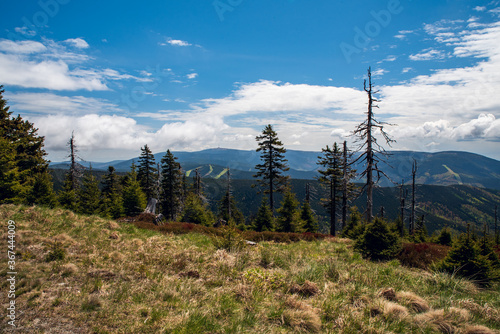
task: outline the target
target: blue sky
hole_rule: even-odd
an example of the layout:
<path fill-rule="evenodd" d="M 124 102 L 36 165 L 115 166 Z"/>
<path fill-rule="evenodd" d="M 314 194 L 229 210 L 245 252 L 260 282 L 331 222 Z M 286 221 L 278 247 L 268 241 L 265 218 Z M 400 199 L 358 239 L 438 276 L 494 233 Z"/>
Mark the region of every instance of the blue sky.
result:
<path fill-rule="evenodd" d="M 500 1 L 342 1 L 272 0 L 149 1 L 146 5 L 126 0 L 112 1 L 40 0 L 3 3 L 0 15 L 0 84 L 4 85 L 11 110 L 34 123 L 45 138 L 50 160 L 64 160 L 67 141 L 73 130 L 83 158 L 96 161 L 131 158 L 147 143 L 156 153 L 167 149 L 189 151 L 215 147 L 256 149 L 255 138 L 266 124 L 273 124 L 287 149 L 318 150 L 335 141 L 352 140 L 349 134 L 362 119 L 366 110 L 366 97 L 362 82 L 370 65 L 380 101 L 376 114 L 378 119 L 395 125 L 386 128 L 397 141 L 392 149 L 425 151 L 464 150 L 500 159 Z"/>

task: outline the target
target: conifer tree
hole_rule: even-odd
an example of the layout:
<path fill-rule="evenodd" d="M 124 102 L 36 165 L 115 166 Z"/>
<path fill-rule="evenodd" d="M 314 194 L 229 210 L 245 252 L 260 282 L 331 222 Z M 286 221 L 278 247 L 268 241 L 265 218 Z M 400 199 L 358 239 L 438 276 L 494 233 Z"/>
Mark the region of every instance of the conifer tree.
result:
<path fill-rule="evenodd" d="M 454 241 L 450 250 L 445 258 L 437 265 L 437 269 L 442 270 L 451 274 L 455 274 L 472 279 L 482 285 L 488 285 L 491 278 L 492 270 L 491 263 L 488 258 L 480 254 L 480 251 L 470 234 L 470 228 L 468 225 L 467 233 L 463 233 Z"/>
<path fill-rule="evenodd" d="M 138 214 L 142 212 L 146 206 L 146 197 L 141 188 L 139 181 L 137 179 L 136 165 L 133 163 L 131 167 L 131 171 L 127 175 L 125 179 L 125 184 L 123 190 L 123 202 L 124 212 L 126 216 L 133 216 Z"/>
<path fill-rule="evenodd" d="M 224 195 L 221 199 L 219 203 L 218 212 L 218 218 L 224 220 L 229 223 L 233 221 L 235 225 L 240 225 L 245 223 L 244 217 L 242 213 L 238 208 L 235 200 L 232 194 L 231 185 L 230 171 L 228 168 L 227 175 L 227 186 L 226 191 Z"/>
<path fill-rule="evenodd" d="M 46 173 L 41 173 L 36 176 L 34 184 L 29 193 L 27 197 L 27 203 L 30 205 L 39 205 L 48 207 L 53 208 L 58 204 L 56 196 L 53 190 L 53 185 L 51 176 L 48 172 Z"/>
<path fill-rule="evenodd" d="M 280 232 L 295 232 L 301 229 L 300 219 L 300 214 L 298 210 L 299 203 L 296 198 L 294 193 L 288 188 L 284 195 L 281 203 L 281 207 L 277 210 L 278 214 L 277 221 L 277 230 Z"/>
<path fill-rule="evenodd" d="M 123 204 L 123 200 L 121 194 L 121 190 L 120 179 L 115 170 L 113 166 L 108 166 L 108 172 L 103 178 L 103 186 L 102 193 L 103 201 L 101 210 L 105 216 L 116 219 L 122 216 L 124 211 Z"/>
<path fill-rule="evenodd" d="M 373 188 L 382 175 L 387 176 L 378 166 L 378 163 L 384 159 L 389 154 L 378 143 L 375 133 L 378 128 L 386 143 L 390 146 L 393 141 L 384 130 L 384 125 L 388 124 L 375 119 L 373 109 L 379 107 L 374 103 L 379 102 L 373 95 L 379 92 L 373 90 L 373 85 L 371 79 L 371 67 L 368 70 L 368 86 L 366 79 L 364 82 L 364 89 L 368 96 L 368 109 L 366 113 L 367 119 L 362 123 L 358 125 L 354 131 L 354 136 L 357 136 L 357 141 L 360 145 L 357 152 L 362 152 L 360 156 L 354 162 L 360 161 L 365 163 L 365 169 L 361 172 L 361 177 L 366 177 L 366 183 L 363 189 L 365 190 L 367 195 L 366 216 L 368 223 L 372 222 L 373 214 Z M 374 180 L 374 173 L 377 173 L 377 181 Z"/>
<path fill-rule="evenodd" d="M 253 176 L 259 179 L 259 183 L 264 193 L 269 195 L 269 207 L 274 214 L 274 192 L 284 192 L 288 182 L 289 177 L 282 174 L 289 170 L 285 156 L 286 150 L 283 146 L 283 143 L 278 139 L 277 134 L 269 123 L 264 129 L 261 135 L 256 137 L 259 146 L 256 151 L 261 153 L 260 156 L 262 163 L 255 166 L 257 173 Z"/>
<path fill-rule="evenodd" d="M 140 183 L 142 190 L 146 196 L 147 201 L 148 200 L 155 197 L 155 189 L 157 182 L 157 175 L 158 171 L 156 167 L 155 158 L 147 144 L 143 147 L 145 148 L 141 148 L 141 154 L 139 158 L 139 163 L 138 167 L 137 178 Z"/>
<path fill-rule="evenodd" d="M 161 161 L 162 165 L 161 169 L 162 177 L 161 183 L 162 187 L 161 201 L 162 213 L 169 220 L 175 220 L 178 214 L 181 210 L 182 200 L 182 177 L 180 164 L 176 161 L 177 159 L 168 149 Z"/>
<path fill-rule="evenodd" d="M 395 257 L 401 249 L 401 243 L 397 234 L 390 230 L 390 229 L 386 222 L 381 217 L 376 217 L 372 223 L 367 224 L 363 234 L 359 236 L 355 243 L 354 248 L 362 254 L 366 258 L 373 260 L 389 260 Z"/>
<path fill-rule="evenodd" d="M 343 158 L 338 146 L 335 142 L 332 148 L 327 145 L 322 151 L 323 155 L 318 157 L 319 161 L 317 163 L 321 167 L 318 171 L 320 174 L 319 180 L 328 191 L 329 197 L 323 200 L 323 206 L 328 210 L 330 218 L 330 234 L 334 237 L 336 233 L 337 209 L 341 201 L 341 197 L 340 192 L 342 188 L 342 180 L 343 176 L 342 165 Z"/>
<path fill-rule="evenodd" d="M 316 233 L 318 230 L 318 222 L 316 217 L 310 205 L 309 201 L 305 201 L 302 206 L 300 212 L 300 218 L 303 222 L 303 224 L 302 228 L 305 232 Z"/>
<path fill-rule="evenodd" d="M 342 232 L 342 237 L 349 238 L 354 240 L 358 238 L 364 231 L 364 227 L 362 221 L 363 221 L 362 216 L 357 207 L 354 206 L 349 209 L 350 210 L 350 214 L 345 227 Z"/>
<path fill-rule="evenodd" d="M 71 178 L 71 173 L 67 173 L 64 181 L 62 190 L 58 194 L 58 200 L 61 206 L 66 209 L 76 212 L 78 209 L 78 199 L 77 190 L 73 189 L 74 183 Z"/>
<path fill-rule="evenodd" d="M 202 225 L 207 226 L 212 226 L 214 222 L 214 218 L 212 213 L 207 206 L 200 197 L 193 193 L 189 193 L 186 199 L 185 205 L 181 215 L 181 222 L 193 223 Z"/>
<path fill-rule="evenodd" d="M 269 206 L 267 198 L 263 197 L 262 202 L 258 210 L 256 218 L 253 225 L 253 229 L 258 232 L 265 231 L 274 231 L 274 218 L 271 210 Z"/>
<path fill-rule="evenodd" d="M 15 160 L 16 155 L 15 150 L 15 145 L 3 137 L 3 133 L 0 133 L 0 155 L 0 203 L 13 203 L 20 202 L 19 194 L 22 188 L 20 181 L 20 177 Z"/>
<path fill-rule="evenodd" d="M 436 243 L 442 245 L 447 246 L 451 246 L 452 242 L 452 236 L 450 231 L 448 227 L 443 227 L 445 228 L 442 228 L 436 238 Z"/>
<path fill-rule="evenodd" d="M 50 177 L 48 180 L 44 174 L 48 173 L 48 168 L 49 162 L 44 158 L 47 154 L 43 148 L 44 144 L 44 137 L 37 134 L 37 130 L 32 123 L 23 120 L 20 115 L 13 117 L 7 102 L 3 97 L 4 89 L 0 84 L 0 148 L 3 156 L 0 159 L 0 203 L 13 202 L 19 203 L 26 202 L 27 197 L 33 193 L 33 189 L 36 179 L 40 177 L 45 180 L 50 184 Z"/>
<path fill-rule="evenodd" d="M 95 176 L 92 172 L 92 168 L 90 165 L 90 169 L 85 173 L 82 180 L 82 184 L 79 190 L 79 212 L 87 215 L 98 214 L 99 209 L 100 205 L 100 197 L 99 182 Z"/>

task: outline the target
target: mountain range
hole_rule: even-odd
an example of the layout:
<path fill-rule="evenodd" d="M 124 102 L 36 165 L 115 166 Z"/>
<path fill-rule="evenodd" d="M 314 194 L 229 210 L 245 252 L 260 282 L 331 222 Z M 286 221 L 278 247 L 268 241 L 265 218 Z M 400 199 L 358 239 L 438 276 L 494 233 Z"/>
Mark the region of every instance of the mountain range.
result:
<path fill-rule="evenodd" d="M 420 184 L 437 185 L 447 185 L 460 184 L 500 190 L 500 161 L 469 152 L 449 151 L 432 153 L 409 151 L 392 151 L 384 163 L 380 163 L 380 167 L 391 180 L 381 178 L 380 186 L 392 186 L 403 181 L 407 184 L 410 182 L 413 159 L 417 162 L 418 167 L 416 183 Z M 232 179 L 252 179 L 255 172 L 254 166 L 260 162 L 260 155 L 255 151 L 216 148 L 193 152 L 172 152 L 177 158 L 186 174 L 190 176 L 194 169 L 198 168 L 203 177 L 217 179 L 223 177 L 230 167 Z M 318 176 L 318 157 L 322 152 L 287 150 L 286 155 L 290 169 L 287 173 L 292 179 L 312 179 Z M 87 168 L 90 164 L 94 170 L 105 170 L 111 165 L 119 172 L 128 172 L 133 162 L 138 163 L 138 157 L 130 160 L 118 160 L 107 162 L 81 162 Z M 68 162 L 51 163 L 51 169 L 68 169 Z M 156 163 L 160 163 L 165 152 L 154 154 Z M 359 171 L 363 169 L 362 161 L 354 164 L 354 168 Z"/>

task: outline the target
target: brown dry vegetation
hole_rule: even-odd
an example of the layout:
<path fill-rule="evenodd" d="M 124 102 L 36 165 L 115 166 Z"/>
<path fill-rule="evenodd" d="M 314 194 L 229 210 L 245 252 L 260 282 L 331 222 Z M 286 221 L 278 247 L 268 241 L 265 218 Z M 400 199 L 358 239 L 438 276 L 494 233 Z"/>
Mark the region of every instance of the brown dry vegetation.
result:
<path fill-rule="evenodd" d="M 141 229 L 127 222 L 115 222 L 92 216 L 79 216 L 67 211 L 9 205 L 0 206 L 0 218 L 5 222 L 11 218 L 17 225 L 17 299 L 17 333 L 412 333 L 494 333 L 500 329 L 500 293 L 498 285 L 487 290 L 479 289 L 468 280 L 454 278 L 444 274 L 403 267 L 396 261 L 376 263 L 363 260 L 359 254 L 353 252 L 351 242 L 345 239 L 330 239 L 289 243 L 262 242 L 255 246 L 239 247 L 230 251 L 215 248 L 213 238 L 197 233 L 179 235 Z M 2 257 L 0 273 L 2 293 L 1 298 L 2 309 L 6 310 L 6 258 Z M 11 330 L 4 319 L 0 331 Z M 6 230 L 2 229 L 2 240 L 6 240 Z"/>

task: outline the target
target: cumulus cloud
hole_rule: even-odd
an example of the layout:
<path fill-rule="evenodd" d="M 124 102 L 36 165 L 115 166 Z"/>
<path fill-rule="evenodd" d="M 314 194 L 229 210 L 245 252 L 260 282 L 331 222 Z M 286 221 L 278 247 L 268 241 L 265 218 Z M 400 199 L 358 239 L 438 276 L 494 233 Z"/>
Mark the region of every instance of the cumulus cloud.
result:
<path fill-rule="evenodd" d="M 2 84 L 31 88 L 41 88 L 55 90 L 67 90 L 71 91 L 78 90 L 97 91 L 108 90 L 107 81 L 132 79 L 140 82 L 151 81 L 149 77 L 138 77 L 127 74 L 122 74 L 112 69 L 97 69 L 81 67 L 90 59 L 86 54 L 81 53 L 80 49 L 87 48 L 88 44 L 80 38 L 66 40 L 63 44 L 46 38 L 42 42 L 30 41 L 20 41 L 0 40 L 0 78 L 2 78 Z M 79 50 L 75 52 L 67 50 L 65 44 L 73 44 Z"/>
<path fill-rule="evenodd" d="M 438 138 L 452 140 L 478 140 L 483 139 L 491 141 L 500 141 L 500 119 L 496 119 L 493 114 L 481 114 L 476 118 L 464 123 L 453 126 L 450 121 L 441 119 L 436 121 L 425 122 L 424 124 L 416 127 L 410 127 L 398 128 L 391 131 L 392 134 L 398 137 L 407 138 L 430 138 L 434 139 Z"/>
<path fill-rule="evenodd" d="M 65 42 L 72 45 L 77 48 L 82 49 L 90 48 L 89 47 L 89 45 L 84 39 L 80 38 L 75 38 L 71 39 L 68 39 L 63 42 Z"/>
<path fill-rule="evenodd" d="M 191 73 L 186 76 L 188 79 L 195 79 L 198 75 L 198 73 Z"/>
<path fill-rule="evenodd" d="M 65 151 L 67 141 L 73 130 L 78 144 L 82 152 L 96 150 L 104 148 L 109 149 L 135 151 L 147 143 L 155 151 L 161 151 L 170 148 L 182 149 L 188 147 L 193 147 L 213 144 L 216 134 L 225 127 L 221 120 L 216 118 L 207 118 L 182 122 L 166 123 L 159 129 L 154 131 L 145 126 L 138 124 L 133 118 L 113 115 L 106 115 L 89 114 L 82 116 L 52 115 L 33 119 L 39 128 L 39 133 L 46 137 L 46 149 Z"/>
<path fill-rule="evenodd" d="M 42 43 L 34 41 L 21 41 L 17 42 L 9 40 L 4 39 L 0 39 L 0 51 L 16 54 L 26 54 L 37 53 L 45 51 L 46 47 Z"/>

